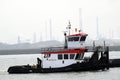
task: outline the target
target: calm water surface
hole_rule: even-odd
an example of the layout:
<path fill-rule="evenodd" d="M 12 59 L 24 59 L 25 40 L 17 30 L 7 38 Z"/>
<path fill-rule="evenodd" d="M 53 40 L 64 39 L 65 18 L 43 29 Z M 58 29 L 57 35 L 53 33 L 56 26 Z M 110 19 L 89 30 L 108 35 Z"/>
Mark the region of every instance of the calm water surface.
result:
<path fill-rule="evenodd" d="M 30 65 L 36 64 L 37 60 L 36 62 L 36 58 L 40 56 L 39 54 L 25 54 L 23 55 L 1 55 L 0 58 L 0 80 L 120 80 L 120 68 L 112 68 L 107 71 L 94 71 L 90 72 L 92 71 L 80 72 L 75 72 L 59 73 L 41 73 L 43 74 L 39 73 L 23 74 L 9 74 L 8 75 L 7 70 L 9 66 L 17 65 L 32 64 Z M 120 52 L 110 52 L 110 58 L 120 58 Z"/>

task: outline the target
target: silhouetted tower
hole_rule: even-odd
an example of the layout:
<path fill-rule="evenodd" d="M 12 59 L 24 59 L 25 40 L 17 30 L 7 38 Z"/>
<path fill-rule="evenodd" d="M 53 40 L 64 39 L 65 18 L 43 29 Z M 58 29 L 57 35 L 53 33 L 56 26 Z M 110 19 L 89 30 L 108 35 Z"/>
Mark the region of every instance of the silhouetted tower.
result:
<path fill-rule="evenodd" d="M 98 40 L 100 38 L 99 33 L 99 26 L 98 19 L 98 15 L 96 18 L 96 32 L 97 36 L 96 36 Z"/>
<path fill-rule="evenodd" d="M 33 37 L 33 43 L 37 42 L 36 41 L 36 34 L 34 32 Z"/>
<path fill-rule="evenodd" d="M 109 28 L 109 39 L 113 38 L 112 39 L 114 38 L 114 29 L 113 28 Z"/>
<path fill-rule="evenodd" d="M 42 33 L 40 33 L 40 41 L 44 41 L 42 39 Z"/>
<path fill-rule="evenodd" d="M 79 23 L 80 31 L 83 31 L 82 18 L 82 10 L 83 9 L 79 8 Z"/>
<path fill-rule="evenodd" d="M 20 36 L 18 36 L 18 38 L 17 43 L 20 44 L 21 43 Z"/>
<path fill-rule="evenodd" d="M 51 18 L 49 22 L 50 28 L 50 40 L 52 40 L 52 23 Z"/>
<path fill-rule="evenodd" d="M 48 38 L 47 38 L 47 21 L 45 21 L 45 37 L 47 42 L 47 41 Z M 42 34 L 42 33 L 41 34 Z M 41 35 L 42 36 L 42 35 Z"/>

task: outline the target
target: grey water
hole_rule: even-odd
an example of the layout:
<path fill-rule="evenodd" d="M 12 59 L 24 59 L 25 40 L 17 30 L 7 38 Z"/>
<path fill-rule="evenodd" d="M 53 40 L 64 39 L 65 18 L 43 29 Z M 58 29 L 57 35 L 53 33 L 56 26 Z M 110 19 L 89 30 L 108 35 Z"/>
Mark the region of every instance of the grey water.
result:
<path fill-rule="evenodd" d="M 7 73 L 7 68 L 8 70 L 9 66 L 20 65 L 24 65 L 28 64 L 32 65 L 37 63 L 36 58 L 41 56 L 39 55 L 41 54 L 24 54 L 20 55 L 0 55 L 0 80 L 120 80 L 120 68 L 110 68 L 109 70 L 105 71 L 94 71 L 78 72 L 71 72 L 55 73 L 37 73 L 21 74 L 11 74 Z M 115 52 L 115 51 L 111 52 L 110 53 L 110 58 L 112 59 L 116 58 L 120 58 L 120 52 L 118 51 Z"/>

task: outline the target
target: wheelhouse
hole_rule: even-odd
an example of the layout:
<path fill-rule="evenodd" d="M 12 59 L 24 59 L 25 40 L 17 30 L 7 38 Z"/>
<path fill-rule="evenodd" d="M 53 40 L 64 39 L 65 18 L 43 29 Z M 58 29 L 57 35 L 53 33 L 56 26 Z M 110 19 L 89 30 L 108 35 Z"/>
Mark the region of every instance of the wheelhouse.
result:
<path fill-rule="evenodd" d="M 84 48 L 84 44 L 86 39 L 87 34 L 81 33 L 77 34 L 67 36 L 68 48 Z"/>

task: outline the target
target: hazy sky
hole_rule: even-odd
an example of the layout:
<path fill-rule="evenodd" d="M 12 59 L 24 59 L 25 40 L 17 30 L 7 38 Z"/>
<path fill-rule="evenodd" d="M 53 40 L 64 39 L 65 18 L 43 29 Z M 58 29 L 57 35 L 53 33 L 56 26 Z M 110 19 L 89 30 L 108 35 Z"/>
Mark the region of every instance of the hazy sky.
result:
<path fill-rule="evenodd" d="M 98 16 L 99 31 L 101 36 L 102 37 L 111 38 L 109 37 L 119 38 L 120 36 L 119 32 L 120 28 L 120 0 L 0 0 L 0 42 L 12 43 L 16 43 L 17 41 L 17 37 L 20 36 L 22 41 L 28 41 L 32 42 L 33 40 L 33 35 L 37 34 L 36 35 L 36 37 L 37 41 L 44 40 L 49 40 L 50 38 L 49 23 L 51 18 L 52 28 L 52 37 L 53 39 L 62 41 L 64 36 L 63 35 L 63 30 L 64 32 L 66 28 L 70 19 L 72 27 L 73 28 L 78 27 L 79 29 L 79 8 L 83 9 L 82 10 L 82 19 L 83 31 L 87 33 L 91 37 L 89 38 L 95 39 L 96 37 L 96 17 Z M 47 35 L 47 39 L 46 37 Z"/>

